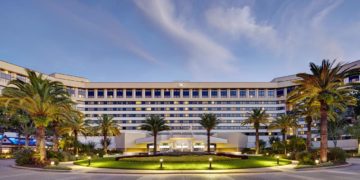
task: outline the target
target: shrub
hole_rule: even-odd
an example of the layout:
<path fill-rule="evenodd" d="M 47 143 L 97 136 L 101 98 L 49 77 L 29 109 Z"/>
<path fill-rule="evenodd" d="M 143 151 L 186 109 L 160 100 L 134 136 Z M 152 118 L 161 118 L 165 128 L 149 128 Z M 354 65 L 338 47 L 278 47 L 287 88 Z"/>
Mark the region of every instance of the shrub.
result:
<path fill-rule="evenodd" d="M 299 165 L 314 165 L 315 163 L 314 158 L 312 154 L 306 151 L 304 151 L 296 153 L 296 160 L 300 161 L 299 162 Z"/>
<path fill-rule="evenodd" d="M 332 163 L 338 164 L 345 163 L 346 161 L 346 156 L 347 156 L 345 151 L 343 149 L 339 148 L 332 148 L 328 153 L 328 160 L 334 162 Z"/>
<path fill-rule="evenodd" d="M 64 161 L 64 157 L 62 153 L 63 152 L 58 152 L 50 150 L 47 150 L 47 159 L 55 158 L 59 160 L 60 161 Z"/>
<path fill-rule="evenodd" d="M 50 165 L 52 160 L 53 161 L 55 165 L 59 165 L 59 159 L 55 158 L 50 158 L 49 160 L 50 164 L 49 162 Z"/>
<path fill-rule="evenodd" d="M 34 154 L 35 154 L 33 150 L 29 148 L 24 148 L 19 150 L 14 153 L 15 161 L 17 165 L 28 165 L 35 164 Z"/>
<path fill-rule="evenodd" d="M 76 160 L 75 156 L 68 152 L 63 151 L 62 153 L 61 151 L 61 156 L 64 158 L 59 161 L 65 162 L 68 161 L 72 161 Z"/>

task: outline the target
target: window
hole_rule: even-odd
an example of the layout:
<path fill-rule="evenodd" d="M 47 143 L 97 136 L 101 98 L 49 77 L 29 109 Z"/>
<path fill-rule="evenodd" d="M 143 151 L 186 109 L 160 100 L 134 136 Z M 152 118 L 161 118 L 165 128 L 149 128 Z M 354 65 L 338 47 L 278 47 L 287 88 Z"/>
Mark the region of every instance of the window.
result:
<path fill-rule="evenodd" d="M 284 90 L 282 87 L 281 89 L 277 89 L 277 93 L 276 91 L 277 94 L 277 97 L 283 97 L 284 95 Z"/>
<path fill-rule="evenodd" d="M 180 89 L 174 89 L 174 98 L 179 98 L 180 96 Z"/>
<path fill-rule="evenodd" d="M 114 91 L 112 90 L 107 90 L 107 97 L 109 98 L 113 98 L 114 95 Z"/>
<path fill-rule="evenodd" d="M 250 98 L 256 97 L 256 90 L 249 90 L 249 94 Z"/>
<path fill-rule="evenodd" d="M 227 97 L 227 89 L 221 89 L 221 96 L 222 98 Z"/>
<path fill-rule="evenodd" d="M 193 89 L 192 94 L 193 99 L 194 98 L 198 98 L 199 96 L 199 90 L 197 89 Z"/>
<path fill-rule="evenodd" d="M 237 90 L 235 89 L 231 89 L 230 92 L 230 96 L 233 97 L 237 97 Z"/>
<path fill-rule="evenodd" d="M 275 91 L 271 89 L 269 89 L 268 92 L 268 97 L 275 97 Z"/>
<path fill-rule="evenodd" d="M 104 90 L 103 89 L 99 89 L 98 88 L 97 93 L 98 98 L 103 98 L 104 96 Z"/>
<path fill-rule="evenodd" d="M 170 91 L 171 90 L 167 89 L 164 91 L 164 97 L 169 98 L 171 96 Z"/>
<path fill-rule="evenodd" d="M 145 92 L 145 97 L 147 98 L 151 98 L 152 97 L 152 93 L 151 89 L 146 89 Z"/>
<path fill-rule="evenodd" d="M 288 94 L 293 90 L 295 89 L 295 86 L 292 86 L 287 88 L 287 92 Z"/>
<path fill-rule="evenodd" d="M 154 95 L 156 98 L 160 98 L 161 96 L 161 89 L 156 89 L 155 88 Z"/>
<path fill-rule="evenodd" d="M 94 89 L 89 89 L 88 92 L 88 98 L 94 98 L 95 94 Z"/>
<path fill-rule="evenodd" d="M 357 75 L 351 75 L 353 76 L 349 76 L 349 82 L 358 82 L 359 80 L 359 76 Z"/>
<path fill-rule="evenodd" d="M 211 89 L 211 97 L 212 97 L 215 98 L 213 97 L 218 97 L 218 90 L 216 89 Z"/>
<path fill-rule="evenodd" d="M 209 95 L 208 90 L 206 89 L 202 89 L 202 96 L 203 98 L 207 98 Z"/>
<path fill-rule="evenodd" d="M 126 97 L 128 98 L 132 98 L 133 94 L 132 89 L 127 89 L 125 90 L 126 92 Z"/>
<path fill-rule="evenodd" d="M 183 89 L 183 96 L 184 98 L 188 98 L 190 96 L 189 89 Z"/>
<path fill-rule="evenodd" d="M 80 98 L 84 98 L 86 94 L 86 93 L 85 89 L 78 89 L 78 94 Z"/>
<path fill-rule="evenodd" d="M 123 96 L 123 90 L 121 89 L 117 89 L 116 94 L 117 94 L 117 98 L 122 98 Z"/>
<path fill-rule="evenodd" d="M 246 98 L 247 95 L 245 94 L 247 94 L 246 91 L 247 90 L 240 90 L 240 97 L 242 98 Z"/>
<path fill-rule="evenodd" d="M 137 89 L 136 88 L 135 93 L 136 98 L 142 98 L 142 89 Z"/>
<path fill-rule="evenodd" d="M 265 97 L 265 90 L 264 89 L 260 89 L 258 92 L 259 97 Z"/>

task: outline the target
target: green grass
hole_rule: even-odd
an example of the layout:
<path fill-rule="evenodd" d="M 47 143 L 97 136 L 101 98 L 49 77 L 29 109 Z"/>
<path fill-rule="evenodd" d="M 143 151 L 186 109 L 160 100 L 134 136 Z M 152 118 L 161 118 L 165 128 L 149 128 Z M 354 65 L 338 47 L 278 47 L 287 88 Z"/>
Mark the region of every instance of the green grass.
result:
<path fill-rule="evenodd" d="M 244 159 L 232 158 L 221 156 L 216 156 L 204 155 L 200 156 L 196 155 L 187 155 L 185 156 L 168 156 L 148 157 L 126 158 L 115 162 L 115 158 L 103 158 L 95 159 L 91 160 L 91 164 L 90 167 L 102 168 L 125 169 L 137 169 L 152 170 L 156 170 L 160 169 L 160 165 L 159 160 L 161 158 L 164 160 L 163 165 L 163 170 L 204 170 L 209 168 L 209 163 L 208 159 L 211 157 L 213 158 L 212 169 L 238 169 L 251 168 L 266 167 L 277 166 L 276 159 L 271 157 L 249 157 L 249 159 Z M 87 160 L 81 160 L 74 163 L 75 164 L 85 166 L 89 165 Z M 292 162 L 288 160 L 282 159 L 280 161 L 280 165 L 286 165 Z"/>

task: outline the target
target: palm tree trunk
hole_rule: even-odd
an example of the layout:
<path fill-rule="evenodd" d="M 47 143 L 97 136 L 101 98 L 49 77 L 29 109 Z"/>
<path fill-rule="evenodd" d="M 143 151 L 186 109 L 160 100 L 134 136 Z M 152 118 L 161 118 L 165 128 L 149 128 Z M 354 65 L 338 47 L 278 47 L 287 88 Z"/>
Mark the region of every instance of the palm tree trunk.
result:
<path fill-rule="evenodd" d="M 46 157 L 45 140 L 45 127 L 43 126 L 39 126 L 38 128 L 37 126 L 36 133 L 36 141 L 37 139 L 36 145 L 37 151 L 39 154 L 39 159 L 40 163 L 42 163 L 44 162 Z"/>
<path fill-rule="evenodd" d="M 210 130 L 207 130 L 207 150 L 210 155 Z"/>
<path fill-rule="evenodd" d="M 154 133 L 154 138 L 153 151 L 153 155 L 156 155 L 157 151 L 157 135 L 158 134 Z"/>
<path fill-rule="evenodd" d="M 306 147 L 306 151 L 312 150 L 311 149 L 311 134 L 312 134 L 311 132 L 312 118 L 308 116 L 307 118 L 306 116 L 307 128 L 307 132 Z"/>
<path fill-rule="evenodd" d="M 284 130 L 282 130 L 282 139 L 284 146 L 284 154 L 287 154 L 287 150 L 286 137 L 286 131 Z"/>
<path fill-rule="evenodd" d="M 25 134 L 25 147 L 28 147 L 29 145 L 29 139 L 30 135 L 29 134 Z"/>
<path fill-rule="evenodd" d="M 78 133 L 75 129 L 74 134 L 74 154 L 77 155 L 78 155 Z"/>
<path fill-rule="evenodd" d="M 259 154 L 259 130 L 260 129 L 256 128 L 256 150 L 255 154 Z"/>
<path fill-rule="evenodd" d="M 107 145 L 108 147 L 107 142 L 107 133 L 105 133 L 103 137 L 104 137 L 104 154 L 107 155 Z"/>
<path fill-rule="evenodd" d="M 320 104 L 320 112 L 321 116 L 320 123 L 320 135 L 321 139 L 320 146 L 320 158 L 321 162 L 327 162 L 327 156 L 328 140 L 327 125 L 328 127 L 327 114 L 327 105 L 325 102 L 321 101 Z"/>
<path fill-rule="evenodd" d="M 53 150 L 56 152 L 58 152 L 59 148 L 59 140 L 58 133 L 57 128 L 58 130 L 57 126 L 57 122 L 54 122 L 53 128 L 54 132 L 53 141 Z"/>

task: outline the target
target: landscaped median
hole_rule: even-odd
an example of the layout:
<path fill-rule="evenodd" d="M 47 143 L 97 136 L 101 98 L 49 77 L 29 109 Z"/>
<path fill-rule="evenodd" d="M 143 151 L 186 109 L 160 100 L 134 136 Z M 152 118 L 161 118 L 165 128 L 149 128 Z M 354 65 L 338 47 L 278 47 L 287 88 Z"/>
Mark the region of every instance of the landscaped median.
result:
<path fill-rule="evenodd" d="M 130 169 L 153 170 L 206 170 L 210 169 L 210 162 L 211 164 L 211 169 L 218 170 L 231 169 L 235 169 L 256 168 L 277 166 L 290 164 L 292 161 L 284 159 L 279 159 L 279 164 L 277 163 L 277 159 L 272 157 L 255 156 L 251 156 L 247 159 L 236 158 L 232 157 L 212 155 L 184 155 L 182 156 L 160 156 L 138 157 L 134 157 L 122 158 L 118 160 L 114 158 L 103 158 L 91 159 L 89 164 L 89 160 L 81 160 L 74 162 L 75 165 L 79 165 L 83 166 L 101 168 L 124 169 Z M 160 167 L 162 162 L 162 168 Z"/>

